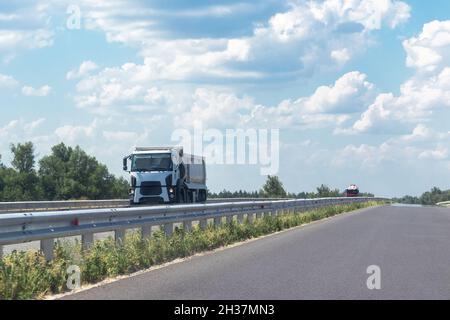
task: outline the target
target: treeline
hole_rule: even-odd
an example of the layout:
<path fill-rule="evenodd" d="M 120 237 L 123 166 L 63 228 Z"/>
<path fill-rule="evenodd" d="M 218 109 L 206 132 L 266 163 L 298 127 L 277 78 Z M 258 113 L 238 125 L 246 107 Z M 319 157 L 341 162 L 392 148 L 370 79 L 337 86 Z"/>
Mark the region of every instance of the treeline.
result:
<path fill-rule="evenodd" d="M 393 200 L 400 203 L 413 204 L 430 205 L 434 205 L 440 202 L 450 201 L 450 190 L 442 190 L 434 186 L 430 191 L 424 192 L 420 197 L 407 195 L 400 198 L 394 198 Z"/>
<path fill-rule="evenodd" d="M 288 198 L 309 199 L 314 198 L 337 197 L 343 196 L 343 192 L 338 189 L 333 189 L 323 184 L 315 189 L 317 191 L 309 192 L 291 193 L 286 191 L 280 179 L 276 176 L 268 176 L 266 181 L 262 188 L 258 191 L 252 191 L 250 192 L 241 190 L 232 192 L 230 191 L 224 190 L 217 193 L 209 193 L 209 198 Z M 370 193 L 360 193 L 360 196 L 374 197 L 374 195 Z"/>
<path fill-rule="evenodd" d="M 78 146 L 74 148 L 61 143 L 52 147 L 51 154 L 42 157 L 36 166 L 34 145 L 30 142 L 19 144 L 10 146 L 12 155 L 11 168 L 2 164 L 0 154 L 0 201 L 22 201 L 88 199 L 95 200 L 99 199 L 128 198 L 129 183 L 122 177 L 118 178 L 110 173 L 105 165 L 98 162 L 95 157 L 89 155 Z M 323 184 L 315 189 L 317 191 L 309 192 L 291 193 L 286 191 L 282 183 L 277 176 L 268 176 L 266 182 L 259 191 L 241 191 L 232 192 L 224 190 L 218 193 L 209 193 L 209 197 L 214 198 L 309 198 L 338 197 L 343 195 L 343 191 L 331 188 Z M 361 193 L 360 196 L 374 197 L 371 193 Z"/>
<path fill-rule="evenodd" d="M 31 142 L 10 146 L 12 156 L 11 167 L 7 167 L 0 161 L 0 201 L 27 201 L 46 200 L 97 199 L 127 198 L 129 185 L 125 179 L 116 177 L 110 173 L 105 165 L 98 162 L 95 157 L 90 156 L 78 146 L 73 148 L 61 143 L 52 147 L 51 154 L 43 157 L 36 166 L 34 147 Z"/>

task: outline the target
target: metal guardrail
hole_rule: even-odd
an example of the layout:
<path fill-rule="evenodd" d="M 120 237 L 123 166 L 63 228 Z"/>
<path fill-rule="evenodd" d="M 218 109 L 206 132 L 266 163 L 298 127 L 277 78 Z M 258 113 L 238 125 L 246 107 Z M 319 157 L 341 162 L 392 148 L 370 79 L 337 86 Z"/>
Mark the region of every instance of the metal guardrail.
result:
<path fill-rule="evenodd" d="M 75 200 L 53 201 L 37 201 L 15 202 L 0 202 L 0 213 L 15 212 L 43 211 L 48 210 L 59 210 L 78 209 L 114 207 L 124 207 L 129 205 L 129 200 L 119 199 L 114 199 L 112 200 Z"/>
<path fill-rule="evenodd" d="M 330 198 L 291 200 L 228 202 L 200 204 L 176 205 L 99 209 L 19 213 L 8 213 L 0 215 L 0 257 L 2 252 L 2 246 L 7 245 L 39 240 L 41 249 L 47 260 L 51 260 L 53 256 L 54 239 L 81 235 L 83 248 L 88 248 L 93 242 L 95 233 L 114 231 L 115 239 L 120 242 L 124 239 L 126 229 L 140 228 L 144 236 L 149 236 L 151 232 L 151 227 L 159 225 L 163 226 L 166 235 L 172 235 L 174 223 L 183 223 L 183 228 L 188 231 L 192 229 L 192 221 L 198 221 L 201 228 L 207 228 L 208 219 L 214 219 L 214 225 L 220 225 L 224 216 L 227 222 L 232 221 L 233 216 L 237 215 L 237 221 L 242 224 L 245 214 L 248 219 L 260 218 L 265 214 L 276 215 L 289 210 L 306 210 L 319 207 L 377 200 L 385 200 L 381 198 Z"/>
<path fill-rule="evenodd" d="M 446 201 L 444 202 L 440 202 L 435 205 L 446 207 L 450 207 L 450 201 Z"/>
<path fill-rule="evenodd" d="M 129 200 L 125 199 L 114 199 L 110 200 L 75 200 L 53 201 L 37 201 L 15 202 L 0 202 L 0 214 L 4 213 L 19 212 L 26 212 L 56 210 L 86 209 L 97 208 L 129 207 Z M 261 201 L 267 201 L 284 200 L 277 198 L 210 198 L 207 202 L 209 203 L 226 202 Z"/>

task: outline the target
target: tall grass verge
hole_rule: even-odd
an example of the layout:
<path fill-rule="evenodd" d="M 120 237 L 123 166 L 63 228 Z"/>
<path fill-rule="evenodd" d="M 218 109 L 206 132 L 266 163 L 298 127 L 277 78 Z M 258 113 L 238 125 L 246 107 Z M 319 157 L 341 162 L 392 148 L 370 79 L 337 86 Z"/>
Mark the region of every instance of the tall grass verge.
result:
<path fill-rule="evenodd" d="M 89 250 L 81 250 L 80 242 L 58 242 L 55 248 L 55 260 L 46 263 L 42 253 L 36 251 L 20 252 L 13 252 L 0 260 L 0 299 L 30 299 L 41 298 L 49 294 L 61 293 L 67 291 L 66 285 L 67 277 L 66 270 L 71 265 L 80 266 L 82 283 L 87 284 L 95 283 L 105 279 L 128 274 L 180 258 L 190 256 L 196 253 L 214 249 L 241 241 L 265 235 L 336 215 L 345 212 L 380 204 L 379 202 L 367 202 L 325 207 L 303 212 L 288 213 L 275 216 L 266 215 L 261 219 L 256 219 L 251 222 L 247 219 L 241 224 L 234 222 L 215 227 L 211 223 L 204 231 L 197 226 L 190 232 L 176 228 L 172 236 L 166 237 L 161 229 L 148 238 L 142 238 L 140 232 L 129 232 L 121 245 L 117 245 L 113 238 L 95 242 Z"/>

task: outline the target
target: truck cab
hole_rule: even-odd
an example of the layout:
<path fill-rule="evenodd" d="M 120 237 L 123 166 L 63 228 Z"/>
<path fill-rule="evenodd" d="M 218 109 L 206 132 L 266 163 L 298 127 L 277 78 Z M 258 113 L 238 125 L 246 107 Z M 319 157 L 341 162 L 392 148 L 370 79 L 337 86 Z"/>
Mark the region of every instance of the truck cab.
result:
<path fill-rule="evenodd" d="M 351 184 L 350 186 L 345 189 L 344 193 L 345 197 L 357 197 L 359 194 L 359 189 L 356 184 Z"/>
<path fill-rule="evenodd" d="M 185 154 L 184 155 L 182 147 L 136 147 L 134 151 L 123 159 L 123 169 L 129 172 L 130 176 L 130 190 L 129 194 L 130 204 L 176 203 L 205 202 L 207 195 L 205 162 L 203 158 Z"/>

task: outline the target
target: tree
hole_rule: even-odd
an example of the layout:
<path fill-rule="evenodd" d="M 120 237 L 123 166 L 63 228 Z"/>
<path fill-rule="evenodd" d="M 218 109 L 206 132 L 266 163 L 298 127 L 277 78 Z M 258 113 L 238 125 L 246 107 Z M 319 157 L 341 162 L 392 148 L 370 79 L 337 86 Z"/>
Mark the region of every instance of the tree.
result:
<path fill-rule="evenodd" d="M 45 193 L 46 198 L 52 200 L 85 199 L 97 199 L 126 198 L 128 194 L 129 183 L 123 178 L 118 179 L 109 172 L 106 166 L 98 162 L 95 157 L 90 156 L 78 146 L 74 148 L 66 146 L 63 142 L 52 148 L 51 154 L 42 158 L 39 163 L 40 167 L 39 171 L 42 187 Z"/>
<path fill-rule="evenodd" d="M 333 197 L 338 197 L 340 196 L 340 192 L 339 189 L 337 189 L 331 190 L 327 185 L 321 184 L 321 186 L 316 188 L 317 189 L 317 193 L 316 194 L 318 198 Z"/>
<path fill-rule="evenodd" d="M 11 144 L 10 147 L 13 157 L 11 163 L 13 168 L 3 168 L 3 177 L 2 178 L 3 182 L 2 199 L 5 201 L 21 201 L 42 200 L 42 193 L 39 184 L 39 179 L 34 168 L 35 163 L 34 148 L 32 142 L 25 142 L 27 143 L 17 145 Z"/>
<path fill-rule="evenodd" d="M 18 145 L 11 144 L 10 149 L 13 155 L 13 159 L 11 163 L 16 170 L 21 173 L 30 173 L 33 171 L 35 163 L 34 151 L 34 147 L 32 142 L 27 142 L 23 144 L 16 144 Z"/>
<path fill-rule="evenodd" d="M 414 204 L 433 205 L 440 202 L 450 201 L 450 190 L 441 190 L 440 188 L 434 187 L 429 191 L 425 192 L 419 197 L 414 196 L 406 195 L 401 198 L 394 198 L 393 200 L 397 202 L 404 203 Z"/>
<path fill-rule="evenodd" d="M 424 205 L 433 205 L 439 202 L 447 201 L 450 200 L 450 190 L 444 191 L 436 187 L 433 187 L 430 191 L 423 193 L 421 197 L 420 198 L 420 203 Z"/>
<path fill-rule="evenodd" d="M 63 191 L 68 168 L 67 164 L 70 158 L 72 152 L 72 148 L 65 146 L 62 142 L 60 144 L 53 146 L 51 155 L 45 156 L 39 161 L 39 170 L 40 182 L 46 199 L 51 200 L 66 199 Z"/>
<path fill-rule="evenodd" d="M 1 154 L 0 156 L 0 201 L 3 201 L 3 192 L 5 185 L 5 167 L 1 161 Z"/>
<path fill-rule="evenodd" d="M 262 196 L 267 198 L 271 197 L 276 198 L 281 198 L 286 197 L 286 192 L 283 186 L 283 185 L 277 176 L 271 176 L 269 175 L 265 183 L 260 192 Z"/>

